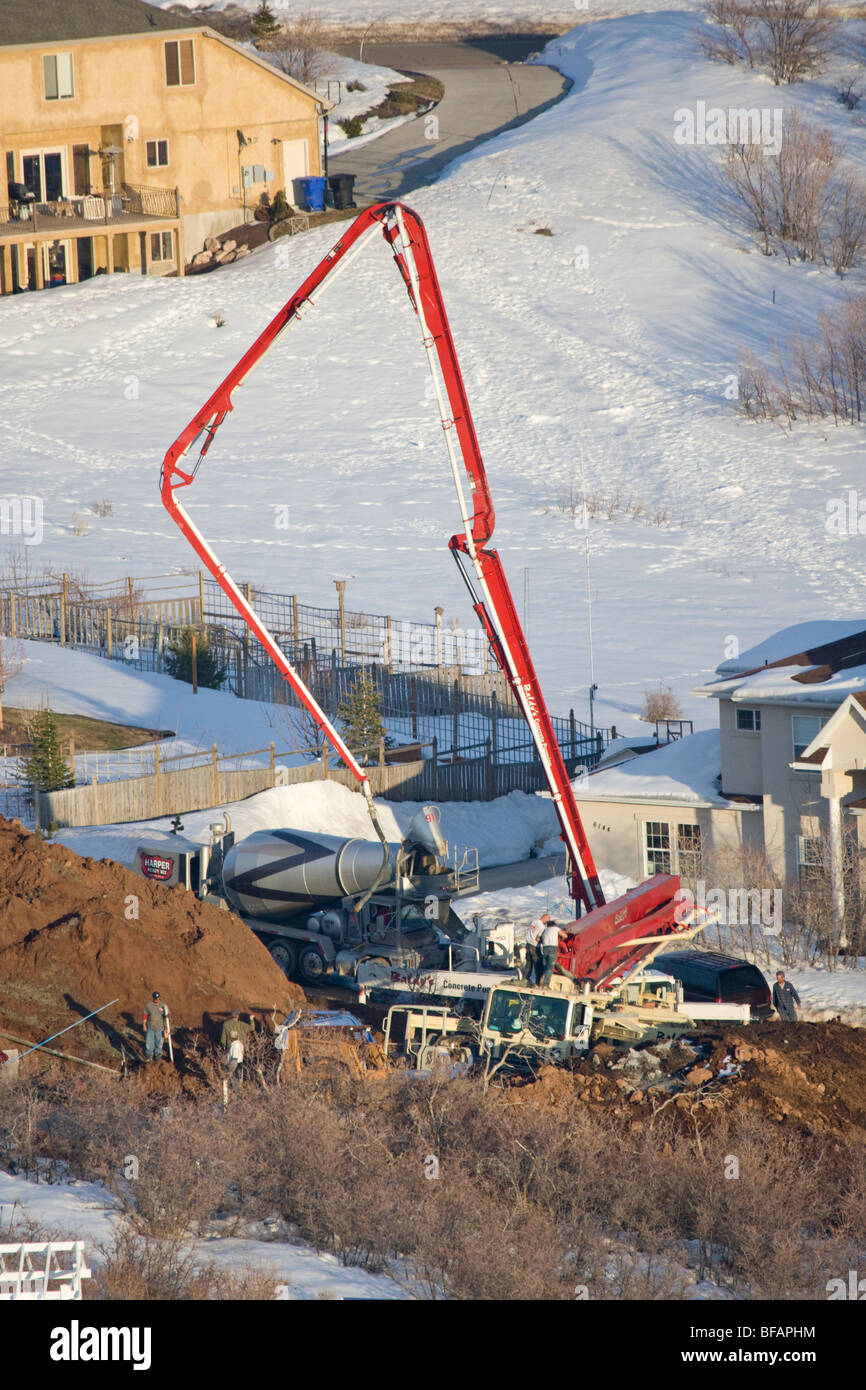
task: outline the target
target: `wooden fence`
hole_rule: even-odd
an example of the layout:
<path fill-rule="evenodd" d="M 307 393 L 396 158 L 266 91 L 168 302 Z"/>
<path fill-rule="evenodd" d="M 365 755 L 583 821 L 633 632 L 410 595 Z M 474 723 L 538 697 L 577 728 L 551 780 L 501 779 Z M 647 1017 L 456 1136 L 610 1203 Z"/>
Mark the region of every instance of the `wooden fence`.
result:
<path fill-rule="evenodd" d="M 36 823 L 44 829 L 132 822 L 190 813 L 236 802 L 270 788 L 330 779 L 355 789 L 359 783 L 348 769 L 329 765 L 327 758 L 296 767 L 277 764 L 272 754 L 270 765 L 244 769 L 220 767 L 220 758 L 214 748 L 210 763 L 167 772 L 158 765 L 155 773 L 143 776 L 37 794 Z M 539 762 L 493 764 L 488 757 L 450 763 L 439 759 L 434 751 L 431 758 L 366 767 L 373 795 L 394 801 L 486 801 L 518 789 L 530 793 L 547 787 Z"/>

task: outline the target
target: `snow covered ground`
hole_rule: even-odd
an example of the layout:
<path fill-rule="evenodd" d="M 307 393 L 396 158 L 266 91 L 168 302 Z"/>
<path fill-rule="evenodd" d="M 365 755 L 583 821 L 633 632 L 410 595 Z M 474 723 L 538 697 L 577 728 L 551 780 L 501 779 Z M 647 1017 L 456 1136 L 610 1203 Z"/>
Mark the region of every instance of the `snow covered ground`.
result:
<path fill-rule="evenodd" d="M 346 24 L 355 27 L 375 21 L 376 33 L 419 20 L 429 23 L 462 23 L 472 21 L 519 30 L 520 22 L 549 25 L 551 29 L 567 28 L 577 19 L 666 10 L 696 9 L 695 0 L 575 0 L 569 5 L 556 0 L 396 0 L 362 0 L 304 0 L 303 10 L 332 25 Z M 220 11 L 233 4 L 253 12 L 259 7 L 260 0 L 214 0 L 209 9 Z M 150 0 L 162 9 L 179 4 L 198 11 L 202 0 Z M 279 17 L 281 5 L 275 0 L 271 7 Z"/>
<path fill-rule="evenodd" d="M 202 1259 L 231 1269 L 258 1268 L 274 1272 L 274 1297 L 294 1299 L 329 1298 L 401 1299 L 408 1296 L 397 1284 L 384 1277 L 341 1266 L 335 1256 L 317 1253 L 307 1245 L 291 1244 L 286 1241 L 236 1238 L 209 1238 L 193 1242 L 194 1250 Z M 91 1267 L 100 1263 L 97 1246 L 110 1244 L 120 1218 L 112 1196 L 100 1184 L 75 1181 L 52 1183 L 37 1182 L 0 1171 L 0 1218 L 5 1226 L 13 1219 L 22 1226 L 29 1220 L 54 1239 L 84 1239 L 87 1259 Z"/>
<path fill-rule="evenodd" d="M 788 622 L 851 617 L 852 596 L 866 575 L 862 538 L 827 535 L 825 502 L 859 483 L 860 432 L 817 424 L 786 434 L 739 419 L 723 395 L 746 348 L 761 356 L 864 281 L 860 271 L 841 284 L 829 269 L 762 257 L 718 209 L 718 150 L 675 144 L 673 112 L 693 104 L 802 106 L 854 145 L 855 127 L 824 81 L 779 91 L 759 76 L 705 63 L 693 46 L 694 17 L 666 12 L 581 26 L 550 51 L 575 84 L 568 98 L 530 123 L 475 150 L 412 200 L 425 217 L 487 460 L 498 518 L 497 540 L 520 602 L 525 592 L 530 642 L 550 706 L 584 714 L 590 676 L 582 533 L 561 501 L 573 485 L 621 504 L 590 521 L 598 718 L 631 733 L 647 686 L 670 683 L 699 725 L 714 723 L 715 710 L 689 693 L 737 643 L 745 649 Z M 227 421 L 189 498 L 190 509 L 235 575 L 330 605 L 335 577 L 349 577 L 348 604 L 423 619 L 437 602 L 467 626 L 474 625 L 445 546 L 457 519 L 416 329 L 388 256 L 380 250 L 359 263 L 334 295 L 262 364 Z M 219 277 L 179 281 L 117 276 L 6 301 L 0 309 L 1 489 L 15 496 L 22 482 L 44 501 L 44 539 L 30 557 L 101 579 L 189 567 L 193 554 L 164 516 L 157 492 L 159 462 L 175 435 L 333 240 L 328 228 L 259 251 Z M 89 534 L 76 536 L 73 519 L 96 496 L 113 500 L 114 515 L 90 518 Z M 208 326 L 217 294 L 228 323 L 216 333 Z M 275 508 L 290 505 L 291 530 L 277 529 Z M 624 515 L 630 498 L 644 515 Z"/>

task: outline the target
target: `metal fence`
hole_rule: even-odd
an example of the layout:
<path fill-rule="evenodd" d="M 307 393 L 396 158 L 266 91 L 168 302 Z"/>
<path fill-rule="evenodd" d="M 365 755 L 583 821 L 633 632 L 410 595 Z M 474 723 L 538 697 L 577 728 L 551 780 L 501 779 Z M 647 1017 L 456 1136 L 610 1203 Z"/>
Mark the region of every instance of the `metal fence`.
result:
<path fill-rule="evenodd" d="M 302 604 L 296 595 L 277 594 L 244 584 L 244 593 L 324 710 L 333 718 L 361 675 L 377 687 L 384 724 L 397 742 L 437 742 L 439 764 L 486 760 L 496 766 L 537 764 L 536 786 L 544 784 L 531 736 L 507 679 L 493 664 L 482 628 L 467 630 L 443 624 L 441 608 L 431 624 L 346 609 L 344 585 L 339 585 L 336 608 Z M 54 580 L 19 583 L 0 590 L 0 633 L 56 642 L 148 671 L 165 672 L 171 645 L 186 626 L 205 631 L 218 665 L 226 671 L 224 685 L 239 697 L 286 706 L 288 727 L 308 743 L 315 739 L 305 709 L 212 578 L 196 573 L 152 577 L 83 587 L 67 575 Z M 554 730 L 570 770 L 595 766 L 611 736 L 609 729 L 596 729 L 577 719 L 572 709 L 567 717 L 553 717 Z"/>

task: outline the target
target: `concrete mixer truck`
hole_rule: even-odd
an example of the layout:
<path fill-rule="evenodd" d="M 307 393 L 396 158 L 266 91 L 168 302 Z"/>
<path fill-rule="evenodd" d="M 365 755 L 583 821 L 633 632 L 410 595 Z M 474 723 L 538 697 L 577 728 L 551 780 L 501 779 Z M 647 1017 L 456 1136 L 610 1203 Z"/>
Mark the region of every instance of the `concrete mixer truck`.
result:
<path fill-rule="evenodd" d="M 334 974 L 356 984 L 358 967 L 374 965 L 382 971 L 412 972 L 448 965 L 470 935 L 451 906 L 454 895 L 477 888 L 477 852 L 469 849 L 450 865 L 437 807 L 425 806 L 413 817 L 405 838 L 398 844 L 279 828 L 259 830 L 238 841 L 228 816 L 211 826 L 210 844 L 201 844 L 175 832 L 153 837 L 138 845 L 133 866 L 144 878 L 170 885 L 180 884 L 201 898 L 234 911 L 262 941 L 285 973 L 313 986 Z"/>

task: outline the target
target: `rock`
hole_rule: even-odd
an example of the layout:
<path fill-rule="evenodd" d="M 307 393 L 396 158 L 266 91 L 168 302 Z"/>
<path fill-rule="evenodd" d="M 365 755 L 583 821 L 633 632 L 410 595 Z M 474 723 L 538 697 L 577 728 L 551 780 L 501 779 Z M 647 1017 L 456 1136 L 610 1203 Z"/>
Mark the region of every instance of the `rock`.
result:
<path fill-rule="evenodd" d="M 212 237 L 205 238 L 204 245 L 206 251 L 215 252 L 220 249 L 220 242 L 218 238 Z"/>
<path fill-rule="evenodd" d="M 210 250 L 206 250 L 195 255 L 192 262 L 193 265 L 201 265 L 210 263 L 213 258 L 213 254 Z"/>
<path fill-rule="evenodd" d="M 235 260 L 236 256 L 234 250 L 223 250 L 215 256 L 216 263 L 221 264 L 226 264 Z"/>
<path fill-rule="evenodd" d="M 631 1092 L 633 1089 L 632 1083 L 624 1078 L 617 1078 L 615 1085 L 619 1090 L 624 1091 Z"/>
<path fill-rule="evenodd" d="M 704 1084 L 713 1079 L 713 1072 L 707 1068 L 698 1066 L 691 1069 L 686 1075 L 685 1080 L 687 1084 L 697 1086 Z"/>
<path fill-rule="evenodd" d="M 221 243 L 221 249 L 226 252 L 237 250 L 237 242 L 233 239 L 229 239 Z"/>
<path fill-rule="evenodd" d="M 237 259 L 250 254 L 250 247 L 247 245 L 242 245 L 237 248 L 236 257 Z"/>
<path fill-rule="evenodd" d="M 739 1043 L 734 1047 L 734 1056 L 736 1060 L 742 1062 L 751 1061 L 759 1055 L 757 1050 L 749 1044 Z"/>
<path fill-rule="evenodd" d="M 645 1099 L 645 1095 L 643 1091 L 639 1089 L 635 1089 L 631 1094 L 629 1098 L 629 1104 L 642 1103 Z"/>

